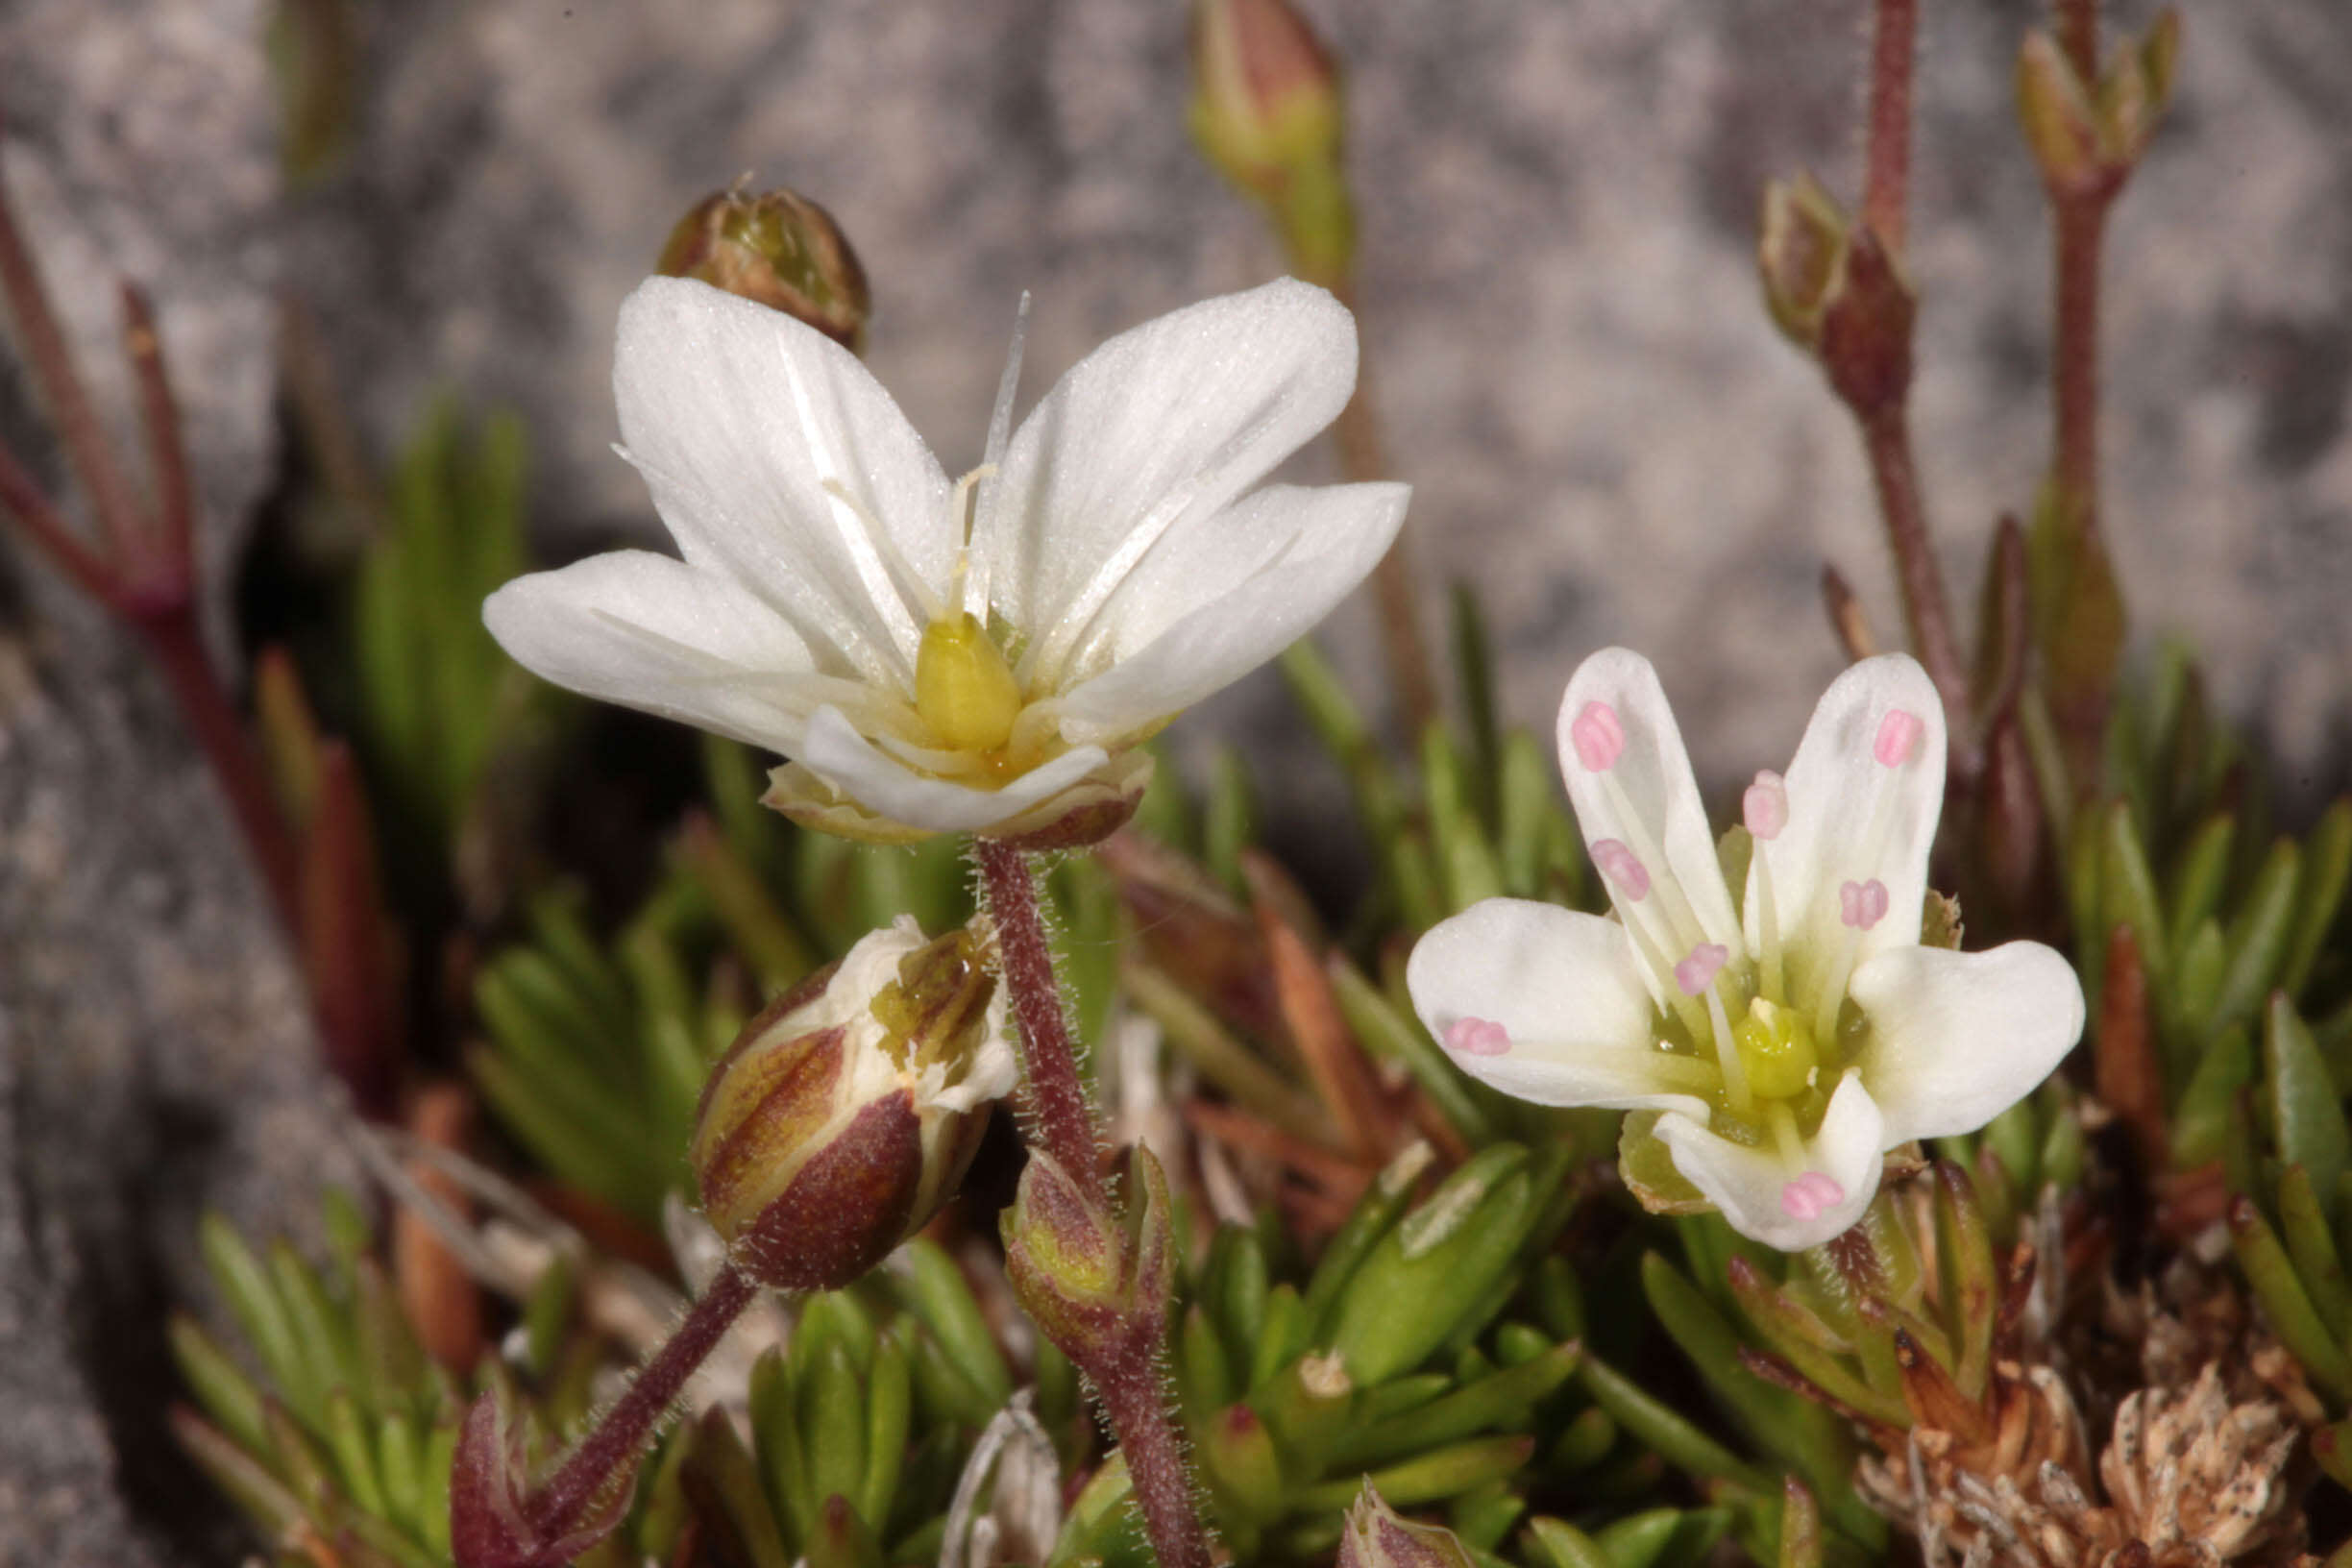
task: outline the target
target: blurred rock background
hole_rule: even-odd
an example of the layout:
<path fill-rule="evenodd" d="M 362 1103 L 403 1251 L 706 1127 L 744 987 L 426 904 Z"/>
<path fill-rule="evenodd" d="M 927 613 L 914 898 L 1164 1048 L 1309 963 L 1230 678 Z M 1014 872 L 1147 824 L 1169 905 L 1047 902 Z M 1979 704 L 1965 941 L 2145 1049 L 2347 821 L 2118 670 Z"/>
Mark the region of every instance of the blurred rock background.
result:
<path fill-rule="evenodd" d="M 1017 297 L 1035 291 L 1028 398 L 1103 335 L 1199 296 L 1254 284 L 1278 265 L 1261 223 L 1201 163 L 1184 134 L 1184 13 L 1174 0 L 719 0 L 673 8 L 556 0 L 11 0 L 0 8 L 5 176 L 92 356 L 110 365 L 113 274 L 140 277 L 157 294 L 197 449 L 216 584 L 279 485 L 279 302 L 298 301 L 359 444 L 380 459 L 443 389 L 521 411 L 535 441 L 536 527 L 550 560 L 658 534 L 637 478 L 610 453 L 609 336 L 616 308 L 691 201 L 747 170 L 827 203 L 863 254 L 878 302 L 870 361 L 953 468 L 975 459 Z M 1847 572 L 1890 637 L 1897 605 L 1856 442 L 1816 375 L 1768 326 L 1748 260 L 1762 181 L 1807 166 L 1850 198 L 1863 1 L 1397 0 L 1308 4 L 1347 63 L 1364 246 L 1363 328 L 1435 622 L 1448 578 L 1476 583 L 1493 618 L 1512 718 L 1546 726 L 1565 674 L 1594 646 L 1627 642 L 1657 659 L 1703 772 L 1717 785 L 1782 759 L 1838 657 L 1818 604 L 1824 560 Z M 209 1561 L 222 1553 L 156 1424 L 167 1385 L 157 1304 L 193 1293 L 192 1215 L 214 1203 L 263 1228 L 300 1225 L 339 1161 L 295 985 L 222 812 L 136 653 L 11 543 L 0 554 L 0 1562 Z M 2288 789 L 2306 797 L 2343 783 L 2352 657 L 2352 11 L 2313 0 L 2188 7 L 2184 73 L 2170 119 L 2113 224 L 2108 278 L 2107 520 L 2140 640 L 2178 631 L 2201 649 L 2225 706 L 2268 735 Z M 1994 518 L 2026 503 L 2046 457 L 2046 234 L 2038 183 L 2011 128 L 2010 63 L 2029 0 L 1926 7 L 1912 258 L 1924 302 L 1915 419 L 1933 519 L 1956 593 L 1972 594 Z M 1278 826 L 1335 788 L 1296 747 L 1278 682 L 1262 675 L 1183 727 L 1188 745 L 1235 735 L 1258 757 Z M 0 434 L 58 476 L 14 359 L 0 362 Z M 1367 698 L 1377 661 L 1360 610 L 1335 634 Z"/>

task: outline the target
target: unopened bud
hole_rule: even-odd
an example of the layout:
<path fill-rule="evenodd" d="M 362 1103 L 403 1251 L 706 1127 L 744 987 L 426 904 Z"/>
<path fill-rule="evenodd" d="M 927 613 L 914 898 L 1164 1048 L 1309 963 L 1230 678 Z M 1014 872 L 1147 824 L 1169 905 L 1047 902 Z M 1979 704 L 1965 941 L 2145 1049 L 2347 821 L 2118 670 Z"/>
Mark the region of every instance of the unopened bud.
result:
<path fill-rule="evenodd" d="M 1393 1511 L 1367 1479 L 1346 1517 L 1337 1560 L 1339 1568 L 1473 1568 L 1473 1557 L 1458 1537 L 1442 1527 L 1413 1524 Z"/>
<path fill-rule="evenodd" d="M 1757 253 L 1758 266 L 1768 309 L 1782 331 L 1801 346 L 1810 350 L 1818 344 L 1827 306 L 1843 283 L 1849 241 L 1849 219 L 1828 193 L 1806 172 L 1790 181 L 1772 181 L 1766 185 Z"/>
<path fill-rule="evenodd" d="M 1907 396 L 1913 369 L 1912 351 L 1917 301 L 1899 264 L 1868 226 L 1856 226 L 1850 236 L 1843 278 L 1823 317 L 1817 354 L 1833 389 L 1864 422 L 1899 410 Z"/>
<path fill-rule="evenodd" d="M 696 279 L 796 318 L 858 353 L 871 303 L 864 270 L 839 225 L 823 208 L 785 188 L 750 195 L 733 189 L 704 198 L 674 229 L 655 267 L 661 275 Z"/>
<path fill-rule="evenodd" d="M 1173 1280 L 1174 1246 L 1165 1177 L 1148 1150 L 1139 1145 L 1131 1150 L 1124 1216 L 1116 1215 L 1050 1156 L 1034 1149 L 1020 1179 L 1015 1205 L 1002 1215 L 1007 1274 L 1023 1308 L 1056 1345 L 1083 1367 L 1126 1363 L 1138 1350 L 1148 1350 L 1161 1335 Z"/>
<path fill-rule="evenodd" d="M 927 943 L 911 917 L 901 917 L 893 928 L 867 935 L 839 963 L 802 982 L 755 1018 L 713 1069 L 703 1092 L 689 1151 L 704 1211 L 738 1269 L 762 1285 L 789 1290 L 834 1290 L 855 1281 L 925 1222 L 951 1194 L 984 1132 L 989 1104 L 1013 1089 L 1017 1066 L 1005 1027 L 1004 1006 L 977 940 L 967 927 Z"/>
<path fill-rule="evenodd" d="M 2175 77 L 2181 28 L 2178 11 L 2167 8 L 2141 40 L 2119 56 L 2100 84 L 2097 106 L 2111 153 L 2125 170 L 2138 164 L 2169 100 Z"/>
<path fill-rule="evenodd" d="M 1279 201 L 1300 168 L 1337 165 L 1343 120 L 1336 73 L 1332 58 L 1288 0 L 1198 0 L 1192 10 L 1190 44 L 1195 88 L 1189 110 L 1192 133 L 1205 155 L 1230 181 L 1268 201 Z"/>
<path fill-rule="evenodd" d="M 2018 57 L 2017 88 L 2021 126 L 2046 185 L 2053 193 L 2068 196 L 2095 192 L 2109 178 L 2099 115 L 2089 88 L 2060 45 L 2046 31 L 2029 30 Z"/>

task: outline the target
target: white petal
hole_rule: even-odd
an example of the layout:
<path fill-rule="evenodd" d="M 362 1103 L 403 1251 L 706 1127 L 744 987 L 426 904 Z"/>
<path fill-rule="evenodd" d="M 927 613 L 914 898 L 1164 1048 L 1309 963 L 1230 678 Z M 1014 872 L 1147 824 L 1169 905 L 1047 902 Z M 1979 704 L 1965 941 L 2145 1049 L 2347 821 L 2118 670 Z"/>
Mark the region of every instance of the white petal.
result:
<path fill-rule="evenodd" d="M 655 277 L 638 286 L 622 307 L 614 385 L 627 454 L 647 476 L 660 512 L 689 562 L 724 566 L 790 618 L 808 641 L 870 678 L 910 676 L 924 620 L 921 599 L 943 596 L 961 541 L 959 522 L 949 516 L 947 479 L 891 397 L 847 350 L 791 317 L 696 282 Z M 826 492 L 829 479 L 857 499 L 854 508 Z"/>
<path fill-rule="evenodd" d="M 2038 943 L 2017 942 L 1978 954 L 1913 946 L 1886 951 L 1856 969 L 1849 992 L 1870 1018 L 1872 1039 L 1858 1065 L 1886 1116 L 1889 1143 L 1974 1131 L 2030 1092 L 2052 1073 L 2082 1034 L 2086 1007 L 2075 970 L 2058 952 Z"/>
<path fill-rule="evenodd" d="M 1794 993 L 1806 996 L 1811 966 L 1823 963 L 1849 936 L 1841 922 L 1840 887 L 1878 880 L 1887 892 L 1887 913 L 1860 936 L 1853 962 L 1858 966 L 1875 954 L 1918 943 L 1930 850 L 1943 800 L 1947 736 L 1941 698 L 1923 668 L 1907 655 L 1893 653 L 1861 661 L 1844 672 L 1824 695 L 1784 778 L 1789 816 L 1780 833 L 1756 846 L 1771 879 L 1774 906 L 1791 964 Z M 1875 760 L 1875 745 L 1890 713 L 1905 713 L 1920 722 L 1920 736 L 1907 760 L 1892 768 Z M 1745 911 L 1752 936 L 1758 916 L 1759 888 L 1752 872 Z"/>
<path fill-rule="evenodd" d="M 976 832 L 1011 819 L 1078 782 L 1109 760 L 1100 747 L 1077 747 L 994 790 L 974 789 L 916 772 L 873 746 L 835 708 L 821 707 L 812 716 L 796 759 L 838 792 L 892 821 L 933 832 Z"/>
<path fill-rule="evenodd" d="M 798 740 L 811 700 L 802 688 L 812 680 L 811 654 L 792 629 L 765 603 L 725 577 L 649 551 L 615 551 L 516 579 L 491 595 L 482 609 L 490 632 L 518 662 L 551 682 L 581 694 L 674 719 L 775 751 L 789 751 Z"/>
<path fill-rule="evenodd" d="M 1105 647 L 1080 663 L 1110 662 L 1108 672 L 1079 682 L 1059 701 L 1066 738 L 1131 733 L 1200 700 L 1270 659 L 1327 615 L 1379 563 L 1400 527 L 1410 487 L 1399 484 L 1361 484 L 1317 488 L 1269 487 L 1166 543 L 1115 596 L 1104 616 Z"/>
<path fill-rule="evenodd" d="M 1720 1209 L 1725 1218 L 1740 1235 L 1788 1252 L 1823 1244 L 1858 1221 L 1877 1189 L 1885 1146 L 1880 1110 L 1857 1074 L 1849 1074 L 1832 1096 L 1817 1135 L 1805 1144 L 1806 1165 L 1791 1169 L 1771 1145 L 1752 1147 L 1731 1142 L 1685 1116 L 1661 1116 L 1654 1131 L 1669 1144 L 1677 1169 Z M 1837 1184 L 1842 1197 L 1824 1211 L 1807 1218 L 1791 1214 L 1782 1200 L 1787 1185 L 1809 1171 L 1822 1173 Z"/>
<path fill-rule="evenodd" d="M 1652 665 L 1637 653 L 1612 647 L 1588 656 L 1570 679 L 1556 723 L 1560 765 L 1587 847 L 1606 841 L 1621 844 L 1641 862 L 1652 891 L 1633 902 L 1610 880 L 1611 898 L 1629 919 L 1640 920 L 1668 964 L 1684 957 L 1701 940 L 1724 945 L 1735 961 L 1744 950 L 1743 941 L 1678 728 Z M 1584 766 L 1573 735 L 1593 703 L 1612 712 L 1623 736 L 1623 749 L 1605 773 Z M 1663 995 L 1664 978 L 1653 976 L 1653 990 Z"/>
<path fill-rule="evenodd" d="M 1353 318 L 1327 291 L 1285 279 L 1247 292 L 1201 302 L 1110 339 L 1066 373 L 1016 432 L 975 541 L 997 610 L 1034 636 L 1025 676 L 1054 684 L 1060 662 L 1088 633 L 1109 596 L 1161 540 L 1216 514 L 1336 416 L 1354 387 L 1357 355 Z"/>
<path fill-rule="evenodd" d="M 1495 1056 L 1449 1051 L 1458 1067 L 1504 1092 L 1541 1104 L 1670 1110 L 1704 1117 L 1705 1103 L 1683 1087 L 1663 1082 L 1653 1030 L 1654 1009 L 1624 929 L 1609 920 L 1539 902 L 1495 897 L 1436 924 L 1416 945 L 1408 963 L 1407 979 L 1416 1011 L 1440 1042 L 1463 1019 L 1482 1020 L 1507 1032 L 1510 1048 Z"/>

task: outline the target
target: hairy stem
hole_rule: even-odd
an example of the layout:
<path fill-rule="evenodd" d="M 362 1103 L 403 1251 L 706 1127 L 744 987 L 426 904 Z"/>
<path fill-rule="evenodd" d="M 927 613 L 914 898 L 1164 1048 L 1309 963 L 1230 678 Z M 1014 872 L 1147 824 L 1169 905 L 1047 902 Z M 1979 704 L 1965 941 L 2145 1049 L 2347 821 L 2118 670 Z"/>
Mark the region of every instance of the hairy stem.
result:
<path fill-rule="evenodd" d="M 973 852 L 981 873 L 986 906 L 994 924 L 1002 972 L 1017 1025 L 1030 1139 L 1043 1148 L 1097 1204 L 1106 1201 L 1106 1188 L 1101 1175 L 1102 1144 L 1090 1097 L 1081 1078 L 1033 872 L 1024 851 L 984 837 L 973 841 Z"/>
<path fill-rule="evenodd" d="M 559 1535 L 580 1518 L 616 1474 L 633 1465 L 687 1382 L 755 1296 L 758 1286 L 731 1266 L 723 1268 L 653 1359 L 644 1366 L 625 1392 L 526 1503 L 528 1521 L 544 1538 Z"/>
<path fill-rule="evenodd" d="M 1101 1143 L 1091 1100 L 1081 1078 L 1031 865 L 1022 850 L 982 837 L 972 843 L 988 911 L 994 923 L 1001 969 L 1018 1033 L 1029 1137 L 1096 1203 L 1108 1207 L 1109 1195 L 1101 1172 Z M 1062 1346 L 1090 1380 L 1117 1441 L 1161 1568 L 1209 1568 L 1208 1538 L 1195 1507 L 1190 1478 L 1158 1370 L 1163 1327 L 1157 1303 L 1141 1309 L 1154 1315 L 1107 1353 L 1077 1342 Z"/>
<path fill-rule="evenodd" d="M 1211 1556 L 1183 1449 L 1168 1411 L 1168 1394 L 1159 1368 L 1156 1341 L 1151 1355 L 1138 1355 L 1131 1364 L 1092 1378 L 1095 1392 L 1117 1437 L 1137 1501 L 1161 1568 L 1209 1568 Z"/>
<path fill-rule="evenodd" d="M 1918 0 L 1877 0 L 1871 48 L 1864 194 L 1861 214 L 1891 257 L 1901 257 L 1905 239 Z"/>

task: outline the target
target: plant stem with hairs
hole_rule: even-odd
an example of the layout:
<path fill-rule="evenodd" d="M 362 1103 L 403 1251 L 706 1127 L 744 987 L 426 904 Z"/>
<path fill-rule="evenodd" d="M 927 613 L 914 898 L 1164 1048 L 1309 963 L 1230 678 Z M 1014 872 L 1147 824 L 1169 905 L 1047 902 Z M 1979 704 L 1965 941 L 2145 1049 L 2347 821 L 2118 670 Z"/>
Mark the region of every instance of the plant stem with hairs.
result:
<path fill-rule="evenodd" d="M 1090 1098 L 1080 1073 L 1032 866 L 1023 850 L 984 837 L 972 844 L 986 908 L 994 924 L 999 960 L 1018 1035 L 1027 1137 L 1071 1191 L 1048 1207 L 1067 1217 L 1086 1211 L 1108 1214 L 1114 1201 L 1101 1173 L 1102 1142 Z M 1117 1442 L 1161 1568 L 1209 1568 L 1209 1543 L 1162 1371 L 1166 1303 L 1146 1289 L 1121 1309 L 1122 1321 L 1088 1324 L 1091 1332 L 1049 1334 L 1088 1378 Z M 1138 1181 L 1116 1199 L 1131 1212 L 1146 1202 Z"/>

